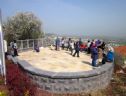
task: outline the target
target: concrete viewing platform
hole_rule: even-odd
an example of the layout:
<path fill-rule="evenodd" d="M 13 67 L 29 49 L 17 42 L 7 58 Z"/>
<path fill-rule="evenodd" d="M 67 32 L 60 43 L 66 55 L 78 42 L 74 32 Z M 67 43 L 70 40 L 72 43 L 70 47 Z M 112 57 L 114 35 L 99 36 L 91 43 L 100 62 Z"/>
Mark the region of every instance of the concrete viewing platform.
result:
<path fill-rule="evenodd" d="M 33 81 L 36 84 L 42 89 L 48 91 L 52 93 L 78 93 L 82 92 L 84 93 L 88 93 L 102 89 L 106 88 L 109 84 L 112 77 L 113 69 L 113 63 L 107 63 L 97 68 L 93 69 L 92 70 L 91 61 L 90 55 L 88 55 L 82 52 L 81 54 L 80 52 L 80 58 L 71 56 L 69 51 L 62 50 L 60 51 L 50 50 L 50 48 L 46 47 L 47 48 L 42 48 L 39 53 L 34 52 L 29 50 L 18 54 L 21 56 L 15 57 L 10 56 L 9 58 L 13 60 L 12 61 L 19 65 L 23 71 L 27 73 L 27 74 Z"/>
<path fill-rule="evenodd" d="M 80 57 L 73 57 L 70 53 L 70 51 L 62 50 L 58 51 L 49 49 L 50 48 L 42 48 L 39 53 L 32 51 L 28 51 L 20 53 L 20 56 L 18 56 L 19 61 L 20 60 L 24 60 L 28 62 L 30 64 L 36 68 L 41 69 L 46 71 L 59 72 L 74 72 L 87 71 L 92 70 L 91 62 L 91 58 L 90 55 L 85 54 L 87 53 L 80 52 Z"/>

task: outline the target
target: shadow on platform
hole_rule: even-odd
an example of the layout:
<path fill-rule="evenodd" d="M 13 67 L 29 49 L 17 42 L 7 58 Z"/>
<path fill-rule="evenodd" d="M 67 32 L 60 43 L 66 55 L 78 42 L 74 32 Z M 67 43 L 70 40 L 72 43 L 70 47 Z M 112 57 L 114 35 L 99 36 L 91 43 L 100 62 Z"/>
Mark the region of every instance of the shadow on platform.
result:
<path fill-rule="evenodd" d="M 91 63 L 86 61 L 83 61 L 81 62 L 89 65 L 91 65 Z"/>

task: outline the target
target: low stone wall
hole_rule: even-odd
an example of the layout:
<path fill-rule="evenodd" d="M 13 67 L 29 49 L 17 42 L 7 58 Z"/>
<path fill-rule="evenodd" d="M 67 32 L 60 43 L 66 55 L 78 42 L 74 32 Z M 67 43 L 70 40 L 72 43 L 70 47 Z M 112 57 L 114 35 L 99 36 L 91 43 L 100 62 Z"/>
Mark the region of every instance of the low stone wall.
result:
<path fill-rule="evenodd" d="M 106 88 L 108 84 L 109 84 L 112 77 L 113 68 L 113 64 L 112 63 L 108 63 L 104 65 L 103 65 L 99 68 L 93 69 L 95 70 L 80 72 L 58 72 L 60 73 L 47 71 L 42 70 L 32 67 L 29 63 L 25 61 L 21 61 L 16 58 L 14 59 L 15 58 L 11 59 L 18 64 L 20 65 L 20 67 L 24 69 L 29 76 L 37 85 L 44 90 L 54 93 L 78 93 L 82 92 L 87 93 L 94 91 L 98 91 L 97 90 Z"/>

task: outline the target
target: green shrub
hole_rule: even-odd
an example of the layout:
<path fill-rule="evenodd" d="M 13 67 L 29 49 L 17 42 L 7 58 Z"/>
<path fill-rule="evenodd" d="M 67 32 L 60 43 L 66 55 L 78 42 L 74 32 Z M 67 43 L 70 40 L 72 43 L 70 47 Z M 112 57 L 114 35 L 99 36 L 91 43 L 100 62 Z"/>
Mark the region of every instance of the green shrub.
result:
<path fill-rule="evenodd" d="M 0 79 L 0 84 L 4 84 L 4 80 L 2 79 Z"/>
<path fill-rule="evenodd" d="M 3 91 L 0 91 L 0 96 L 7 96 L 7 93 Z"/>

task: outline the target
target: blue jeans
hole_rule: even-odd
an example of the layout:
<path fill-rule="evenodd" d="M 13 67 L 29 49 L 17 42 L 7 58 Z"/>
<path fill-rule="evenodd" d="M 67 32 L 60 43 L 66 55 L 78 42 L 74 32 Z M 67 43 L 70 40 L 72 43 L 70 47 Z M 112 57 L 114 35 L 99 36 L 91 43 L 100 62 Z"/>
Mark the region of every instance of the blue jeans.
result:
<path fill-rule="evenodd" d="M 96 63 L 97 59 L 92 59 L 92 66 L 96 67 Z"/>

